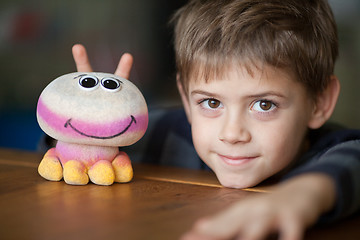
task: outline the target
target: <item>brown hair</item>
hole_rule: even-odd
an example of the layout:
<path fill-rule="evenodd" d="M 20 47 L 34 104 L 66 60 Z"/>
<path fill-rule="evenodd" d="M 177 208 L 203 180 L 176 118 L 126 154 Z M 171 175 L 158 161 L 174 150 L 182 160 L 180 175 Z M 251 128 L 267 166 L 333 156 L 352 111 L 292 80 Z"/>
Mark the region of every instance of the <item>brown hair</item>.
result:
<path fill-rule="evenodd" d="M 177 70 L 182 85 L 186 93 L 190 77 L 199 77 L 195 74 L 201 74 L 207 81 L 212 78 L 219 77 L 225 72 L 227 66 L 235 61 L 243 65 L 251 72 L 251 67 L 258 67 L 258 63 L 265 64 L 288 71 L 299 81 L 304 84 L 312 96 L 323 91 L 329 81 L 329 77 L 333 74 L 335 61 L 338 55 L 338 44 L 336 24 L 330 7 L 326 0 L 191 0 L 176 12 L 172 20 L 174 24 L 174 42 Z"/>

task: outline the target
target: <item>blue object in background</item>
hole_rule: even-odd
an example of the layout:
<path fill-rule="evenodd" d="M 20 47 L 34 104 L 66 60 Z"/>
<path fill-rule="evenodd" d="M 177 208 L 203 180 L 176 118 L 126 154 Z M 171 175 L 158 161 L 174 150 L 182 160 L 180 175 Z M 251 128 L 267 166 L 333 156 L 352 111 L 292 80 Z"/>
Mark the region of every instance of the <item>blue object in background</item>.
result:
<path fill-rule="evenodd" d="M 31 151 L 36 151 L 37 149 L 40 138 L 44 135 L 37 122 L 36 115 L 36 111 L 30 112 L 26 112 L 20 111 L 16 112 L 6 111 L 2 111 L 0 114 L 0 148 L 9 148 L 26 150 Z"/>

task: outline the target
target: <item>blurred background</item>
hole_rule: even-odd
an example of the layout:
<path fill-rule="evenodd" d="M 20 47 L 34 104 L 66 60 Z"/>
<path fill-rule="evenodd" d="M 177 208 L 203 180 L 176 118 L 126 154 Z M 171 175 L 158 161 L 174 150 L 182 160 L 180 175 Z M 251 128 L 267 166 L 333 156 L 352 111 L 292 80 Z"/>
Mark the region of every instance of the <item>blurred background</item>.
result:
<path fill-rule="evenodd" d="M 42 132 L 36 122 L 36 104 L 41 91 L 50 81 L 63 74 L 76 71 L 71 52 L 72 44 L 81 43 L 86 46 L 94 71 L 114 72 L 120 57 L 125 51 L 134 54 L 135 61 L 130 79 L 141 89 L 150 107 L 181 105 L 175 85 L 175 75 L 174 58 L 171 41 L 172 31 L 167 22 L 174 11 L 186 2 L 186 0 L 80 0 L 0 0 L 0 147 L 35 150 Z M 360 0 L 330 0 L 338 26 L 340 42 L 340 57 L 335 70 L 342 84 L 342 92 L 332 120 L 353 128 L 360 128 L 359 92 L 360 86 Z"/>

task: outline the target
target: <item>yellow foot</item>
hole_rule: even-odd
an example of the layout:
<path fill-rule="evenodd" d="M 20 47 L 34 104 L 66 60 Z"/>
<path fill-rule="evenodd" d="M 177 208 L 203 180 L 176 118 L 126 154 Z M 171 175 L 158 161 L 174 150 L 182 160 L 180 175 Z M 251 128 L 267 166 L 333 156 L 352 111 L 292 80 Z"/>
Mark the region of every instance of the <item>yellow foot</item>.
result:
<path fill-rule="evenodd" d="M 112 166 L 110 162 L 105 160 L 102 160 L 97 162 L 89 169 L 88 174 L 92 182 L 99 185 L 112 185 L 115 179 L 115 174 Z"/>
<path fill-rule="evenodd" d="M 59 160 L 56 156 L 55 154 L 55 150 L 56 149 L 52 148 L 45 154 L 42 160 L 39 165 L 38 169 L 38 173 L 44 178 L 51 181 L 59 181 L 62 179 L 63 175 L 63 169 Z"/>
<path fill-rule="evenodd" d="M 87 174 L 87 170 L 84 164 L 78 161 L 72 160 L 70 160 L 64 164 L 64 168 L 63 172 L 64 180 L 67 184 L 78 185 L 85 185 L 89 182 L 89 178 Z"/>
<path fill-rule="evenodd" d="M 115 182 L 125 183 L 131 181 L 133 177 L 133 171 L 130 159 L 126 153 L 124 152 L 120 152 L 117 156 L 112 163 L 113 167 L 115 171 Z"/>

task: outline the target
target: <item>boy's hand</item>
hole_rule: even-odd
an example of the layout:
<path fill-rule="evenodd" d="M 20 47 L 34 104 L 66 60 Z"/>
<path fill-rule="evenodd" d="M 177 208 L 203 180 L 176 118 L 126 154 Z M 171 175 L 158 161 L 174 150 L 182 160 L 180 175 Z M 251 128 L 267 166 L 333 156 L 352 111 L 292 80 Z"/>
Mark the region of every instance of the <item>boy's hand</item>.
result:
<path fill-rule="evenodd" d="M 82 72 L 91 72 L 93 71 L 90 63 L 88 57 L 86 50 L 84 46 L 80 44 L 75 44 L 72 49 L 73 58 L 74 58 L 77 69 L 77 71 Z M 121 58 L 114 74 L 126 79 L 129 79 L 130 73 L 132 66 L 133 62 L 133 58 L 131 54 L 128 53 L 124 53 Z"/>
<path fill-rule="evenodd" d="M 306 228 L 315 223 L 319 216 L 333 207 L 335 199 L 335 194 L 334 183 L 328 176 L 321 174 L 309 174 L 296 177 L 276 187 L 272 193 L 259 195 L 239 202 L 222 212 L 212 217 L 200 220 L 196 222 L 192 230 L 183 237 L 184 240 L 197 239 L 230 239 L 237 238 L 248 240 L 263 239 L 272 233 L 278 232 L 281 239 L 289 239 L 294 240 L 301 239 Z"/>

